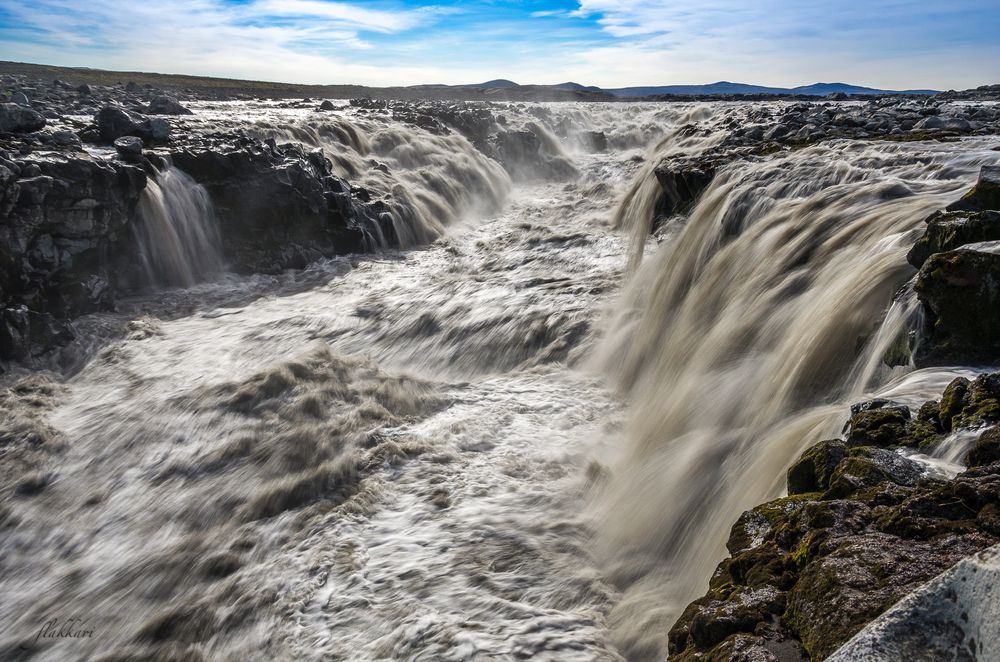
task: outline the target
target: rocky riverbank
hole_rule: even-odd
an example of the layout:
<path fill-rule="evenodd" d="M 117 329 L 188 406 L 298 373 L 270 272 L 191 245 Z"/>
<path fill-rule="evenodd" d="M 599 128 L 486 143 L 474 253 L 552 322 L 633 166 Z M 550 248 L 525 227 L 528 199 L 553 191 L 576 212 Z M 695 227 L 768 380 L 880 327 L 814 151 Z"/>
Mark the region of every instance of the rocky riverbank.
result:
<path fill-rule="evenodd" d="M 689 605 L 669 633 L 671 659 L 787 660 L 826 659 L 867 624 L 912 592 L 962 559 L 1000 543 L 1000 372 L 984 372 L 973 378 L 955 378 L 937 400 L 925 402 L 917 410 L 887 399 L 854 404 L 842 438 L 824 441 L 809 448 L 787 471 L 787 496 L 744 512 L 733 528 L 727 544 L 731 556 L 718 566 L 706 594 Z M 1000 275 L 996 242 L 1000 239 L 998 170 L 985 167 L 975 188 L 955 204 L 927 219 L 927 228 L 908 255 L 918 274 L 907 288 L 915 290 L 921 313 L 907 340 L 917 365 L 996 365 L 1000 359 L 997 291 Z M 935 624 L 940 636 L 925 641 L 942 657 L 971 660 L 981 651 L 961 620 Z M 923 613 L 923 606 L 915 603 L 913 613 Z"/>
<path fill-rule="evenodd" d="M 165 114 L 175 117 L 191 114 L 178 100 L 154 90 L 129 85 L 119 89 L 89 87 L 76 89 L 60 83 L 27 85 L 23 80 L 8 80 L 13 101 L 0 105 L 0 258 L 0 360 L 27 360 L 72 337 L 71 319 L 85 313 L 113 308 L 115 299 L 150 286 L 137 245 L 140 221 L 137 207 L 149 182 L 173 164 L 192 175 L 209 193 L 220 227 L 223 260 L 234 271 L 272 273 L 287 268 L 300 268 L 320 257 L 366 250 L 378 243 L 395 243 L 384 203 L 333 174 L 330 163 L 319 150 L 308 151 L 301 146 L 251 138 L 240 129 L 218 132 L 176 132 Z"/>

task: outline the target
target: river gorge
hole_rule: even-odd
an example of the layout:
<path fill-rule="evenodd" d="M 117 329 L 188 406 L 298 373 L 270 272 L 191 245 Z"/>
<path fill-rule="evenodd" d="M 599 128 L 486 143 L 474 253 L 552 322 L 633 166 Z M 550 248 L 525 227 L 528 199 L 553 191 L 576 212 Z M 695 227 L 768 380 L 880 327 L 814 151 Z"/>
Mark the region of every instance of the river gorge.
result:
<path fill-rule="evenodd" d="M 788 577 L 742 592 L 730 566 L 726 601 L 761 601 L 763 613 L 701 634 L 689 605 L 705 593 L 724 558 L 768 543 L 778 521 L 756 522 L 743 513 L 795 491 L 788 470 L 817 443 L 858 434 L 861 414 L 896 411 L 908 427 L 960 377 L 975 385 L 1000 354 L 965 352 L 952 336 L 946 345 L 923 327 L 936 299 L 932 275 L 906 260 L 933 215 L 979 187 L 966 213 L 983 215 L 987 234 L 998 231 L 986 196 L 1000 158 L 1000 108 L 991 102 L 493 103 L 230 100 L 188 99 L 162 139 L 144 115 L 68 112 L 48 124 L 85 141 L 42 142 L 4 157 L 4 296 L 0 574 L 4 659 L 653 660 L 736 646 L 750 660 L 823 659 L 891 605 L 962 559 L 996 544 L 1000 529 L 983 514 L 1000 495 L 982 487 L 972 519 L 932 562 L 905 577 L 841 630 L 815 633 L 801 621 L 807 601 Z M 973 466 L 964 455 L 996 420 L 984 397 L 968 395 L 967 424 L 934 428 L 918 443 L 865 441 L 882 479 L 850 489 L 897 489 L 885 507 L 948 484 Z M 84 620 L 91 637 L 37 637 L 51 618 Z M 1000 235 L 964 241 L 990 261 Z M 747 548 L 733 549 L 737 521 L 748 531 Z M 816 546 L 795 573 L 831 554 Z M 852 490 L 824 498 L 860 504 Z"/>

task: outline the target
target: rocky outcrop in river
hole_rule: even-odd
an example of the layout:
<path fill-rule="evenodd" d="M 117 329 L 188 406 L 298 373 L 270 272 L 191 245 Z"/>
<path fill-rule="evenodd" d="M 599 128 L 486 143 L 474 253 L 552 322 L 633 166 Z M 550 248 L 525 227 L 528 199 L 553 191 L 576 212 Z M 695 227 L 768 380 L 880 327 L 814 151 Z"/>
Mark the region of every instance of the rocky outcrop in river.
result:
<path fill-rule="evenodd" d="M 788 470 L 788 496 L 747 511 L 733 527 L 727 546 L 732 556 L 719 564 L 707 594 L 690 604 L 670 632 L 671 659 L 812 659 L 826 659 L 865 625 L 909 593 L 962 559 L 1000 541 L 1000 427 L 1000 372 L 952 381 L 939 401 L 926 402 L 917 413 L 888 401 L 864 402 L 854 407 L 845 438 L 824 441 L 808 449 Z M 961 444 L 963 439 L 975 439 L 963 460 L 965 468 L 954 477 L 942 473 L 918 458 Z"/>

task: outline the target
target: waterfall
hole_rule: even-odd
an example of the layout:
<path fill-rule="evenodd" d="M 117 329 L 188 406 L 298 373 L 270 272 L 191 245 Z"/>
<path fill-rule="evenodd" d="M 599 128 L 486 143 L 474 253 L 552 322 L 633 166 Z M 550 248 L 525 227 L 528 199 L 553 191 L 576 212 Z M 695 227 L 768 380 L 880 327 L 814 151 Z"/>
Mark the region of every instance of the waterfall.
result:
<path fill-rule="evenodd" d="M 222 266 L 220 238 L 210 197 L 203 187 L 178 168 L 169 165 L 148 182 L 137 207 L 139 220 L 136 235 L 147 284 L 154 286 L 175 286 L 188 287 L 219 271 Z"/>
<path fill-rule="evenodd" d="M 625 596 L 610 618 L 619 644 L 630 658 L 662 658 L 666 631 L 686 604 L 705 590 L 714 567 L 726 556 L 724 542 L 739 513 L 783 493 L 785 470 L 802 450 L 821 439 L 838 436 L 849 404 L 905 373 L 906 368 L 887 369 L 880 360 L 913 313 L 914 301 L 902 296 L 886 315 L 894 294 L 914 272 L 903 259 L 925 217 L 965 191 L 989 152 L 972 146 L 861 144 L 835 142 L 760 161 L 734 163 L 720 171 L 691 214 L 686 226 L 635 272 L 604 341 L 600 358 L 631 401 L 632 411 L 612 481 L 598 504 L 602 552 Z M 651 181 L 638 181 L 618 216 L 634 226 L 650 213 Z M 922 370 L 901 385 L 894 397 L 918 396 L 946 384 L 948 372 Z M 633 263 L 638 264 L 646 241 L 642 232 L 633 246 Z M 649 167 L 640 177 L 653 177 Z"/>

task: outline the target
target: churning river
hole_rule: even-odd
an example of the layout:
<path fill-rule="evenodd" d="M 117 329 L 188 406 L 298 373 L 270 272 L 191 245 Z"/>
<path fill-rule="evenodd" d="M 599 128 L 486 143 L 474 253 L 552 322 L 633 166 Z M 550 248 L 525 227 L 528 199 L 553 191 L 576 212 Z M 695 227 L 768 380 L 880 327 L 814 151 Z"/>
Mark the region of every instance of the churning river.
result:
<path fill-rule="evenodd" d="M 663 657 L 669 625 L 687 602 L 703 591 L 738 513 L 782 492 L 786 467 L 808 444 L 838 434 L 848 405 L 876 392 L 919 404 L 961 370 L 890 371 L 878 361 L 913 312 L 913 303 L 892 296 L 913 274 L 904 257 L 925 217 L 969 188 L 982 164 L 1000 161 L 994 138 L 938 144 L 838 141 L 726 165 L 690 214 L 649 235 L 657 187 L 652 165 L 670 155 L 696 155 L 718 143 L 753 105 L 553 105 L 529 120 L 546 132 L 548 164 L 508 173 L 457 135 L 436 136 L 402 122 L 344 111 L 320 126 L 307 114 L 265 105 L 207 105 L 198 109 L 206 124 L 240 121 L 265 134 L 324 148 L 344 174 L 411 201 L 411 212 L 396 223 L 405 248 L 331 259 L 277 276 L 227 274 L 212 246 L 211 204 L 181 171 L 167 170 L 142 202 L 151 267 L 179 285 L 78 322 L 90 339 L 77 344 L 78 370 L 64 380 L 38 373 L 28 380 L 45 413 L 33 421 L 62 446 L 40 495 L 8 503 L 3 514 L 21 523 L 0 541 L 0 617 L 9 637 L 32 641 L 47 615 L 86 619 L 92 638 L 52 641 L 30 652 L 39 659 L 154 654 L 164 659 L 466 660 L 471 659 L 621 660 Z M 609 148 L 598 152 L 576 135 L 604 131 Z M 129 319 L 124 336 L 106 330 Z"/>

